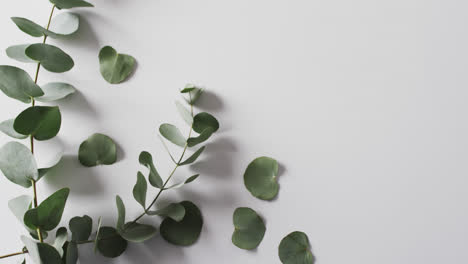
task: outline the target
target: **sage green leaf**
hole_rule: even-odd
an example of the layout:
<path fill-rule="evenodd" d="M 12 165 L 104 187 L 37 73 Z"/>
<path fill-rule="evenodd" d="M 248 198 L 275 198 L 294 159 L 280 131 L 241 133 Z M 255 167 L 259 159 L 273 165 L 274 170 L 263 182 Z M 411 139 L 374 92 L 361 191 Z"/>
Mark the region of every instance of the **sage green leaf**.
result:
<path fill-rule="evenodd" d="M 78 155 L 80 163 L 85 166 L 90 167 L 96 166 L 101 164 L 108 165 L 115 163 L 117 159 L 116 146 L 113 140 L 109 137 L 103 134 L 95 133 L 82 143 L 79 148 L 79 155 Z"/>
<path fill-rule="evenodd" d="M 58 9 L 68 9 L 80 7 L 93 7 L 95 6 L 90 3 L 82 0 L 50 0 L 50 2 L 57 6 Z"/>
<path fill-rule="evenodd" d="M 202 216 L 200 211 L 196 205 L 189 201 L 184 201 L 180 203 L 185 209 L 185 215 L 182 221 L 178 222 L 170 218 L 165 218 L 162 222 L 160 227 L 160 231 L 163 238 L 170 243 L 175 245 L 184 246 L 188 246 L 194 244 L 198 239 L 202 230 L 203 222 Z"/>
<path fill-rule="evenodd" d="M 194 153 L 187 159 L 183 162 L 178 165 L 182 165 L 180 166 L 191 164 L 197 160 L 198 158 L 202 153 L 206 147 L 204 146 L 203 146 Z"/>
<path fill-rule="evenodd" d="M 26 48 L 30 46 L 32 44 L 20 44 L 22 45 L 17 45 L 11 46 L 6 49 L 6 53 L 9 58 L 22 62 L 27 63 L 35 63 L 37 62 L 33 60 L 26 56 L 25 52 Z"/>
<path fill-rule="evenodd" d="M 310 244 L 307 235 L 302 232 L 297 231 L 290 233 L 287 237 L 283 238 L 279 246 L 279 255 L 280 259 L 283 264 L 312 264 L 316 261 L 314 257 L 310 250 Z"/>
<path fill-rule="evenodd" d="M 43 27 L 28 19 L 19 17 L 11 17 L 12 20 L 17 26 L 20 30 L 29 35 L 35 37 L 40 37 L 44 35 L 44 29 Z"/>
<path fill-rule="evenodd" d="M 120 234 L 125 240 L 136 243 L 140 243 L 145 241 L 151 238 L 157 233 L 157 229 L 154 227 L 150 225 L 142 224 L 134 222 L 130 222 L 125 225 L 123 230 L 119 231 Z"/>
<path fill-rule="evenodd" d="M 191 84 L 188 84 L 181 92 L 182 94 L 186 94 L 189 95 L 185 98 L 186 102 L 190 104 L 190 105 L 194 105 L 198 100 L 202 94 L 203 93 L 203 89 L 202 88 L 198 88 Z"/>
<path fill-rule="evenodd" d="M 177 145 L 183 147 L 185 147 L 186 143 L 186 141 L 184 137 L 180 131 L 176 126 L 169 124 L 162 124 L 159 129 L 159 131 L 164 138 Z"/>
<path fill-rule="evenodd" d="M 79 242 L 88 240 L 92 232 L 92 225 L 93 221 L 92 218 L 87 215 L 85 215 L 81 217 L 73 217 L 69 222 L 69 228 L 72 234 L 72 241 L 74 241 Z"/>
<path fill-rule="evenodd" d="M 149 170 L 149 181 L 151 185 L 157 188 L 162 188 L 163 184 L 163 182 L 161 178 L 154 165 L 152 155 L 148 152 L 144 151 L 142 152 L 141 152 L 139 156 L 139 160 L 140 164 L 148 168 Z"/>
<path fill-rule="evenodd" d="M 24 139 L 28 137 L 27 135 L 23 135 L 16 132 L 13 127 L 14 121 L 14 119 L 8 119 L 10 120 L 6 120 L 1 123 L 0 124 L 0 131 L 11 137 L 18 139 Z"/>
<path fill-rule="evenodd" d="M 166 151 L 169 155 L 172 161 L 176 164 L 178 163 L 174 158 L 169 149 L 164 139 L 159 135 L 158 136 L 162 143 Z"/>
<path fill-rule="evenodd" d="M 249 164 L 244 174 L 244 183 L 246 187 L 251 193 L 254 196 L 260 199 L 265 200 L 270 200 L 274 199 L 277 195 L 279 190 L 279 186 L 277 182 L 278 170 L 278 165 L 277 161 L 271 158 L 267 157 L 261 157 L 257 158 Z"/>
<path fill-rule="evenodd" d="M 36 98 L 37 101 L 44 102 L 50 102 L 62 99 L 72 94 L 76 91 L 75 87 L 69 84 L 65 83 L 57 82 L 52 82 L 54 83 L 49 83 L 44 85 L 41 87 L 44 93 L 44 95 Z"/>
<path fill-rule="evenodd" d="M 121 230 L 125 227 L 124 226 L 126 215 L 126 211 L 125 206 L 121 198 L 117 194 L 116 198 L 116 202 L 118 213 L 118 217 L 116 226 L 117 228 L 117 230 Z"/>
<path fill-rule="evenodd" d="M 37 243 L 30 239 L 24 236 L 21 236 L 21 239 L 25 246 L 28 251 L 29 255 L 35 264 L 62 264 L 60 255 L 54 247 L 49 245 L 45 243 Z"/>
<path fill-rule="evenodd" d="M 197 175 L 194 175 L 188 178 L 184 181 L 170 186 L 163 189 L 165 190 L 172 189 L 176 189 L 181 187 L 184 186 L 184 185 L 192 182 L 199 177 L 199 174 L 195 174 Z"/>
<path fill-rule="evenodd" d="M 26 48 L 25 53 L 28 57 L 40 63 L 42 67 L 51 72 L 62 73 L 70 70 L 74 67 L 74 62 L 72 58 L 66 53 L 59 48 L 55 46 L 41 43 L 36 43 L 38 44 L 33 44 Z"/>
<path fill-rule="evenodd" d="M 192 137 L 187 140 L 187 143 L 188 147 L 192 147 L 204 142 L 209 139 L 214 132 L 213 128 L 207 128 L 197 137 Z"/>
<path fill-rule="evenodd" d="M 53 38 L 55 38 L 67 36 L 71 35 L 78 31 L 80 22 L 79 20 L 79 16 L 76 14 L 69 12 L 63 12 L 53 18 L 50 26 L 49 30 L 46 31 L 46 34 Z M 54 34 L 49 34 L 52 33 Z"/>
<path fill-rule="evenodd" d="M 68 232 L 66 228 L 64 227 L 60 227 L 56 232 L 56 237 L 53 245 L 61 257 L 64 255 L 63 245 L 67 242 L 68 238 Z"/>
<path fill-rule="evenodd" d="M 3 146 L 0 150 L 0 169 L 7 179 L 8 179 L 12 182 L 22 186 L 28 188 L 32 185 L 31 180 L 34 180 L 38 178 L 38 174 L 37 165 L 35 160 L 32 154 L 29 149 L 22 144 L 17 142 L 9 142 Z"/>
<path fill-rule="evenodd" d="M 42 164 L 43 168 L 39 168 L 39 173 L 38 180 L 45 176 L 48 172 L 59 164 L 62 159 L 63 155 L 63 151 L 60 151 L 55 154 L 52 159 L 49 160 L 46 164 Z"/>
<path fill-rule="evenodd" d="M 3 92 L 7 96 L 18 100 L 25 103 L 31 103 L 31 98 L 42 96 L 44 94 L 41 89 L 31 78 L 28 73 L 21 69 L 16 67 L 2 65 L 4 66 L 0 66 L 0 88 Z"/>
<path fill-rule="evenodd" d="M 12 199 L 8 202 L 8 206 L 10 210 L 20 222 L 24 225 L 24 217 L 25 213 L 31 208 L 33 198 L 27 195 L 22 195 L 13 199 Z"/>
<path fill-rule="evenodd" d="M 109 46 L 104 46 L 99 53 L 100 69 L 101 74 L 106 81 L 112 84 L 117 84 L 122 82 L 130 76 L 134 69 L 135 65 L 135 60 L 132 56 L 124 54 L 120 54 L 113 48 Z"/>
<path fill-rule="evenodd" d="M 163 208 L 159 209 L 155 211 L 150 211 L 146 214 L 151 215 L 156 215 L 164 217 L 168 217 L 178 222 L 179 222 L 184 218 L 185 214 L 185 208 L 179 203 L 172 203 L 167 206 Z"/>
<path fill-rule="evenodd" d="M 46 231 L 52 230 L 60 223 L 65 206 L 70 191 L 71 190 L 67 188 L 63 188 L 56 192 L 50 196 L 45 200 L 36 208 L 31 209 L 27 211 L 24 217 L 24 221 L 26 225 L 30 228 L 40 228 Z"/>
<path fill-rule="evenodd" d="M 180 102 L 176 101 L 176 103 L 175 101 L 176 107 L 179 112 L 181 116 L 188 125 L 191 126 L 193 122 L 193 117 L 190 111 L 185 108 Z"/>
<path fill-rule="evenodd" d="M 215 117 L 214 117 L 210 114 L 205 112 L 201 112 L 194 117 L 193 129 L 198 133 L 202 133 L 207 129 L 212 127 L 213 133 L 217 131 L 219 128 L 219 123 Z"/>
<path fill-rule="evenodd" d="M 233 215 L 233 221 L 235 229 L 232 236 L 232 243 L 238 247 L 242 249 L 251 250 L 257 248 L 263 239 L 266 229 L 264 222 L 260 216 L 253 210 L 250 208 L 242 207 L 236 209 Z"/>
<path fill-rule="evenodd" d="M 67 264 L 76 264 L 78 261 L 78 246 L 76 242 L 74 241 L 70 241 L 67 246 L 65 262 Z"/>
<path fill-rule="evenodd" d="M 96 243 L 98 251 L 104 256 L 110 258 L 114 258 L 120 256 L 126 249 L 128 244 L 126 240 L 121 237 L 118 233 L 116 229 L 109 227 L 104 226 L 99 229 L 99 235 Z"/>
<path fill-rule="evenodd" d="M 138 172 L 137 175 L 137 181 L 133 189 L 133 195 L 136 201 L 140 204 L 141 204 L 144 209 L 146 208 L 146 202 L 147 188 L 147 184 L 146 179 L 141 172 Z"/>
<path fill-rule="evenodd" d="M 61 124 L 61 114 L 59 108 L 56 106 L 53 107 L 49 106 L 33 106 L 28 108 L 19 114 L 16 118 L 13 126 L 15 131 L 21 134 L 25 135 L 29 135 L 33 136 L 36 140 L 47 140 L 52 138 L 56 136 L 60 130 Z"/>

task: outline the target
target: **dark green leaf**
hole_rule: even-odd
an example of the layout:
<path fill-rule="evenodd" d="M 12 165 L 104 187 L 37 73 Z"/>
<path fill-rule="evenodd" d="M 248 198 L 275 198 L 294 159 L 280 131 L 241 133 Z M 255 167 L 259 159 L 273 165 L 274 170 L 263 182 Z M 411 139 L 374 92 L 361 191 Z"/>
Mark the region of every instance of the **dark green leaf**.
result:
<path fill-rule="evenodd" d="M 28 57 L 40 63 L 42 67 L 51 72 L 60 73 L 68 71 L 72 69 L 74 65 L 73 59 L 66 53 L 59 48 L 55 46 L 41 43 L 36 43 L 38 44 L 33 44 L 26 48 L 25 53 Z"/>
<path fill-rule="evenodd" d="M 177 108 L 181 116 L 190 127 L 193 123 L 193 117 L 190 111 L 185 108 L 180 102 L 176 101 L 175 103 Z"/>
<path fill-rule="evenodd" d="M 19 17 L 11 17 L 12 21 L 16 24 L 19 29 L 29 35 L 35 37 L 40 37 L 44 35 L 44 28 L 32 21 L 28 19 Z"/>
<path fill-rule="evenodd" d="M 117 228 L 117 230 L 119 230 L 123 229 L 125 221 L 126 215 L 125 205 L 124 204 L 121 198 L 117 194 L 116 198 L 116 202 L 118 213 L 118 217 L 116 226 Z"/>
<path fill-rule="evenodd" d="M 297 231 L 290 233 L 287 237 L 283 238 L 279 246 L 279 255 L 280 259 L 283 264 L 312 264 L 316 261 L 310 250 L 310 244 L 308 238 L 306 234 L 302 232 Z"/>
<path fill-rule="evenodd" d="M 37 62 L 33 60 L 26 56 L 25 52 L 26 48 L 30 46 L 32 44 L 20 44 L 22 45 L 17 45 L 11 46 L 6 49 L 6 53 L 9 58 L 22 62 L 27 63 L 35 63 Z"/>
<path fill-rule="evenodd" d="M 197 137 L 192 137 L 187 140 L 188 147 L 192 147 L 204 142 L 210 138 L 213 133 L 214 133 L 213 128 L 207 128 Z"/>
<path fill-rule="evenodd" d="M 72 240 L 77 242 L 86 241 L 90 236 L 92 232 L 92 222 L 93 224 L 92 218 L 86 215 L 85 215 L 81 217 L 73 217 L 69 222 L 69 228 L 72 233 Z"/>
<path fill-rule="evenodd" d="M 28 188 L 32 185 L 31 180 L 38 178 L 38 171 L 36 162 L 32 154 L 29 149 L 22 144 L 17 142 L 9 142 L 3 146 L 0 150 L 0 169 L 5 176 L 7 178 L 12 182 L 22 186 Z"/>
<path fill-rule="evenodd" d="M 200 235 L 203 224 L 202 216 L 200 211 L 196 205 L 189 201 L 184 201 L 180 203 L 185 209 L 185 215 L 182 221 L 178 222 L 171 218 L 167 218 L 162 221 L 160 228 L 161 234 L 164 239 L 169 242 L 176 245 L 184 246 L 188 246 L 194 244 L 198 239 Z"/>
<path fill-rule="evenodd" d="M 116 229 L 109 227 L 104 226 L 99 229 L 99 235 L 97 238 L 97 248 L 100 253 L 104 256 L 110 258 L 114 258 L 119 256 L 126 250 L 128 242 L 118 234 Z"/>
<path fill-rule="evenodd" d="M 163 137 L 170 141 L 171 142 L 181 147 L 185 147 L 186 143 L 186 141 L 184 137 L 176 126 L 169 124 L 162 124 L 159 129 L 159 131 Z"/>
<path fill-rule="evenodd" d="M 155 211 L 150 211 L 149 210 L 148 215 L 156 215 L 164 217 L 168 217 L 171 218 L 176 221 L 179 222 L 184 218 L 185 214 L 185 207 L 178 203 L 172 203 L 167 206 L 163 208 L 159 209 Z"/>
<path fill-rule="evenodd" d="M 16 118 L 13 126 L 15 131 L 21 134 L 25 135 L 29 135 L 33 136 L 36 140 L 47 140 L 52 138 L 56 136 L 60 130 L 61 124 L 61 114 L 59 109 L 57 106 L 53 107 L 47 106 L 33 106 L 28 108 L 19 114 Z"/>
<path fill-rule="evenodd" d="M 68 243 L 66 253 L 66 264 L 76 264 L 78 261 L 78 247 L 76 242 L 74 241 L 72 241 Z"/>
<path fill-rule="evenodd" d="M 69 9 L 79 7 L 92 7 L 94 6 L 90 3 L 82 0 L 50 0 L 50 2 L 54 4 L 60 9 Z"/>
<path fill-rule="evenodd" d="M 41 87 L 44 93 L 44 95 L 36 98 L 37 101 L 44 102 L 50 102 L 62 99 L 72 94 L 76 91 L 75 87 L 71 85 L 66 83 L 54 82 L 55 83 L 50 83 L 46 84 Z"/>
<path fill-rule="evenodd" d="M 28 137 L 27 135 L 23 135 L 16 132 L 13 127 L 14 121 L 14 119 L 8 119 L 10 120 L 6 120 L 1 123 L 0 124 L 0 131 L 11 137 L 18 139 L 24 139 Z"/>
<path fill-rule="evenodd" d="M 79 160 L 81 164 L 85 166 L 90 167 L 103 164 L 108 165 L 115 163 L 117 159 L 116 146 L 114 142 L 111 138 L 107 136 L 102 134 L 96 133 L 91 136 L 85 141 L 80 145 L 79 152 Z"/>
<path fill-rule="evenodd" d="M 157 233 L 157 229 L 154 227 L 150 225 L 135 223 L 132 222 L 125 225 L 123 230 L 119 231 L 120 234 L 125 240 L 136 243 L 140 243 L 145 241 L 151 238 Z"/>
<path fill-rule="evenodd" d="M 278 165 L 277 161 L 271 158 L 267 157 L 260 157 L 257 158 L 249 164 L 244 174 L 244 183 L 246 187 L 251 193 L 254 196 L 260 199 L 265 200 L 271 200 L 275 198 L 278 194 L 279 186 L 277 182 L 278 170 Z"/>
<path fill-rule="evenodd" d="M 102 48 L 99 54 L 100 68 L 101 74 L 106 81 L 112 84 L 117 84 L 122 82 L 130 76 L 134 69 L 135 65 L 135 60 L 132 56 L 124 54 L 119 54 L 116 50 L 109 46 L 105 46 L 107 47 Z"/>
<path fill-rule="evenodd" d="M 182 165 L 181 166 L 190 164 L 196 161 L 203 151 L 204 151 L 205 147 L 206 146 L 203 146 L 194 153 L 189 158 L 183 162 L 178 165 Z"/>
<path fill-rule="evenodd" d="M 44 94 L 40 87 L 36 85 L 29 75 L 23 70 L 19 68 L 11 66 L 0 66 L 0 88 L 7 96 L 18 100 L 25 103 L 30 103 L 32 97 L 38 97 Z"/>
<path fill-rule="evenodd" d="M 30 228 L 40 228 L 46 231 L 52 230 L 60 223 L 65 206 L 70 190 L 67 188 L 63 188 L 50 196 L 45 200 L 36 208 L 31 209 L 27 211 L 24 217 L 24 221 L 26 225 Z"/>
<path fill-rule="evenodd" d="M 197 114 L 194 118 L 193 129 L 198 133 L 203 133 L 206 129 L 211 128 L 212 128 L 214 134 L 219 128 L 219 124 L 216 118 L 211 115 L 211 114 L 204 112 L 201 113 Z"/>
<path fill-rule="evenodd" d="M 146 203 L 147 187 L 147 183 L 145 178 L 141 172 L 138 172 L 137 175 L 137 181 L 133 189 L 133 195 L 135 199 L 138 203 L 142 205 L 143 208 L 146 208 Z"/>
<path fill-rule="evenodd" d="M 251 250 L 257 248 L 263 239 L 266 229 L 265 225 L 261 217 L 253 210 L 250 208 L 242 207 L 236 209 L 233 216 L 233 221 L 235 229 L 232 236 L 232 240 L 233 244 L 242 249 Z"/>
<path fill-rule="evenodd" d="M 70 13 L 62 13 L 53 18 L 51 25 L 50 30 L 47 29 L 28 19 L 19 17 L 12 17 L 13 22 L 17 25 L 19 29 L 31 36 L 36 37 L 48 36 L 53 38 L 57 38 L 64 37 L 70 35 L 74 33 L 78 30 L 79 26 L 79 18 L 76 14 Z"/>
<path fill-rule="evenodd" d="M 151 185 L 157 188 L 162 188 L 163 184 L 163 182 L 161 178 L 154 165 L 152 155 L 148 152 L 144 151 L 142 152 L 141 152 L 139 156 L 139 160 L 140 164 L 148 168 L 149 170 L 149 181 Z"/>
<path fill-rule="evenodd" d="M 164 189 L 164 190 L 180 188 L 181 187 L 184 185 L 192 182 L 199 177 L 199 174 L 195 174 L 197 175 L 194 175 L 190 177 L 184 181 L 170 186 L 165 188 Z"/>
<path fill-rule="evenodd" d="M 68 232 L 66 228 L 64 227 L 62 227 L 58 229 L 57 228 L 56 237 L 53 245 L 61 257 L 62 256 L 64 255 L 63 245 L 64 246 L 68 239 Z"/>
<path fill-rule="evenodd" d="M 35 264 L 62 264 L 60 255 L 55 248 L 47 244 L 43 243 L 37 243 L 30 239 L 22 235 L 21 239 L 25 246 L 28 251 L 29 255 Z"/>

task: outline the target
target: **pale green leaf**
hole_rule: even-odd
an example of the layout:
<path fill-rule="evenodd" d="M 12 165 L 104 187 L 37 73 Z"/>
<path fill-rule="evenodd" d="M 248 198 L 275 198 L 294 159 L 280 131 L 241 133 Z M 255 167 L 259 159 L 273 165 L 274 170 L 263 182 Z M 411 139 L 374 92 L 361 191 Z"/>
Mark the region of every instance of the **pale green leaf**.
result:
<path fill-rule="evenodd" d="M 22 144 L 17 142 L 9 142 L 3 146 L 0 150 L 0 169 L 5 176 L 7 178 L 14 183 L 22 186 L 28 188 L 32 185 L 31 180 L 34 180 L 38 178 L 38 171 L 36 162 L 34 158 L 29 149 Z"/>

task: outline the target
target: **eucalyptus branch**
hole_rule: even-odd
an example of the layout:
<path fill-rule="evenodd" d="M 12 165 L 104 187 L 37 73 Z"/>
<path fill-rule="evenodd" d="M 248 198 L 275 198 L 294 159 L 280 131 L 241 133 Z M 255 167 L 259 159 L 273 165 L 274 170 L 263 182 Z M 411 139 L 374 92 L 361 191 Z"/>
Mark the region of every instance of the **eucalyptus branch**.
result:
<path fill-rule="evenodd" d="M 23 251 L 9 254 L 0 256 L 0 259 L 3 259 L 11 257 L 20 255 L 25 254 L 29 253 L 28 252 L 27 250 L 25 251 Z"/>

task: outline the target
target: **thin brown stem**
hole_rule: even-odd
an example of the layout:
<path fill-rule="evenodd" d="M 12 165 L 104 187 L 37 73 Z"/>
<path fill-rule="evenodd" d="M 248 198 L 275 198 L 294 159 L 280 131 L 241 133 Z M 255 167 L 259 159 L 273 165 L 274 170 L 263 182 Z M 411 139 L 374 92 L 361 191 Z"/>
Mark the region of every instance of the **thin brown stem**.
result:
<path fill-rule="evenodd" d="M 0 256 L 0 259 L 3 259 L 11 257 L 20 255 L 28 253 L 27 251 L 20 251 L 22 252 L 17 252 L 13 253 Z"/>

